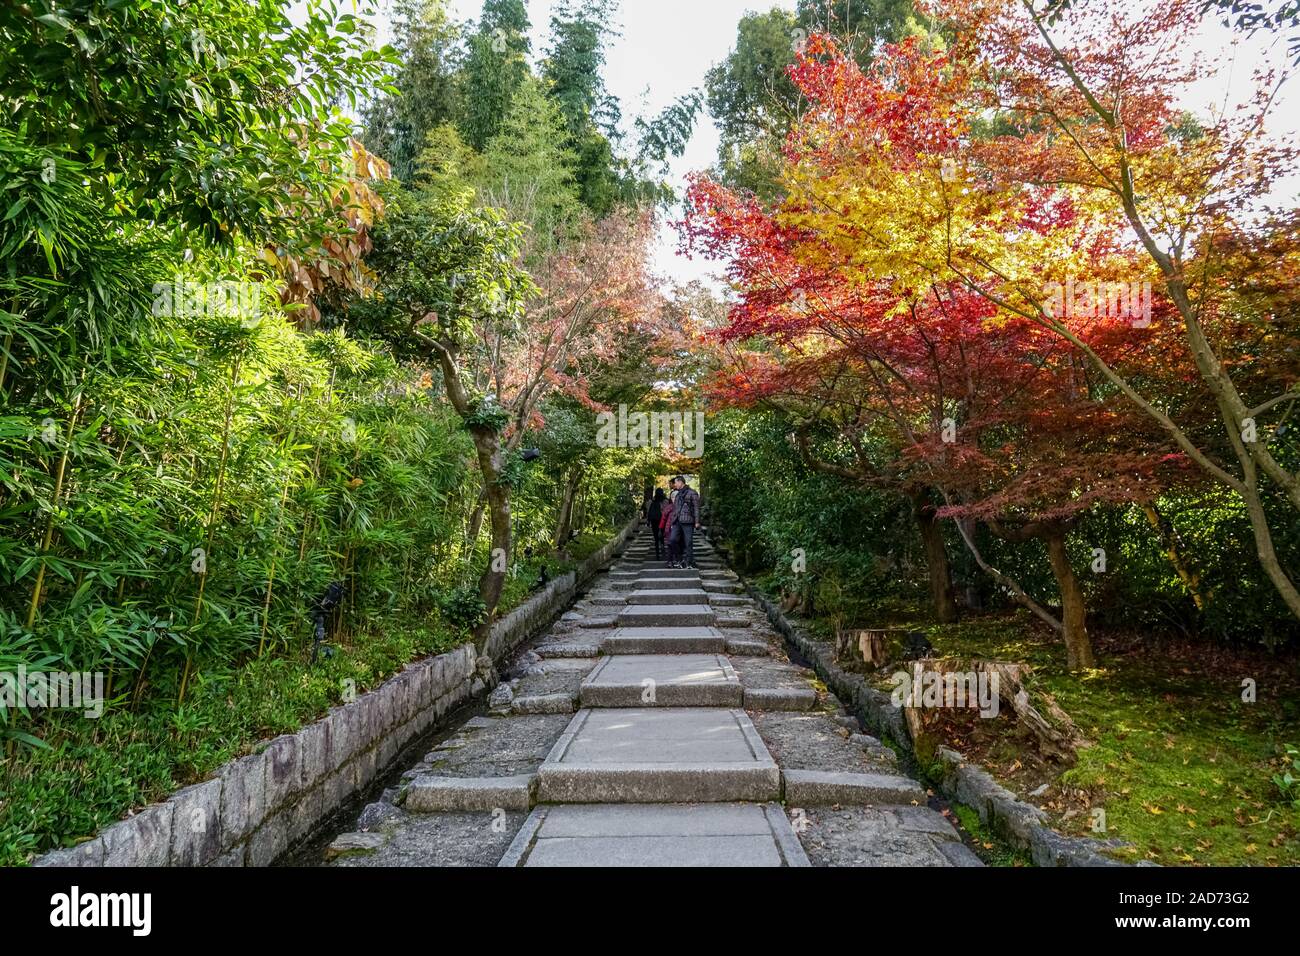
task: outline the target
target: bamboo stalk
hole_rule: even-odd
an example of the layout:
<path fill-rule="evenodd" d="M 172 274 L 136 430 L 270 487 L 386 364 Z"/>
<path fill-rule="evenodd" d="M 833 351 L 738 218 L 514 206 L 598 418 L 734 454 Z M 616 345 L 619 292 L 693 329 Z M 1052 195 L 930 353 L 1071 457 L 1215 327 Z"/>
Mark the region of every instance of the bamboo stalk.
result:
<path fill-rule="evenodd" d="M 302 535 L 300 539 L 299 556 L 299 562 L 305 561 L 308 538 L 313 521 L 314 513 L 310 511 L 305 511 Z M 319 469 L 321 457 L 321 449 L 318 441 L 315 445 L 313 464 L 310 473 L 313 480 L 317 480 L 319 476 Z M 337 369 L 332 366 L 327 386 L 325 400 L 326 405 L 332 402 L 334 383 Z"/>
<path fill-rule="evenodd" d="M 138 708 L 140 697 L 142 691 L 148 664 L 150 660 L 154 647 L 159 639 L 156 635 L 154 642 L 150 644 L 146 652 L 146 656 L 142 662 L 137 678 L 132 691 L 132 698 L 131 709 L 134 713 Z"/>
<path fill-rule="evenodd" d="M 229 440 L 235 395 L 240 367 L 240 360 L 237 356 L 231 365 L 230 384 L 224 414 L 221 454 L 208 518 L 204 565 L 201 575 L 191 624 L 197 624 L 201 611 L 208 572 L 207 559 L 211 554 L 215 533 L 216 519 L 220 509 L 221 497 L 229 453 Z M 177 705 L 183 704 L 191 671 L 193 650 L 187 650 L 178 693 Z"/>
<path fill-rule="evenodd" d="M 263 617 L 257 658 L 263 656 L 269 622 L 269 614 L 280 549 L 280 533 L 283 527 L 287 498 L 292 478 L 291 472 L 282 489 L 276 529 L 273 539 L 273 548 L 263 609 Z M 285 445 L 291 447 L 297 430 L 291 429 Z"/>
<path fill-rule="evenodd" d="M 0 352 L 0 389 L 2 391 L 7 377 L 7 371 L 9 363 L 9 355 L 13 340 L 13 333 L 11 332 L 6 336 L 3 348 Z"/>
<path fill-rule="evenodd" d="M 37 576 L 34 583 L 25 623 L 27 631 L 33 629 L 42 593 L 46 569 L 46 557 L 52 545 L 53 540 L 55 516 L 62 494 L 71 447 L 72 438 L 81 407 L 82 395 L 78 391 L 65 439 L 65 446 L 58 465 L 50 512 L 47 517 L 41 549 L 41 555 Z"/>

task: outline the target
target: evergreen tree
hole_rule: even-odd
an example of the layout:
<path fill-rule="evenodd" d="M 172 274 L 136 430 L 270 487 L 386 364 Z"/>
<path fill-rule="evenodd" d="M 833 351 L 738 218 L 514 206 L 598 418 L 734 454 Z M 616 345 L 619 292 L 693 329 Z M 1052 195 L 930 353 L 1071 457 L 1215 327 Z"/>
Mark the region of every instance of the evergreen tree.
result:
<path fill-rule="evenodd" d="M 542 74 L 552 84 L 551 95 L 559 104 L 573 139 L 581 138 L 593 125 L 610 137 L 617 137 L 621 112 L 617 102 L 605 89 L 601 73 L 606 61 L 606 44 L 617 34 L 610 25 L 614 5 L 611 0 L 561 0 L 551 20 L 552 41 Z"/>
<path fill-rule="evenodd" d="M 860 65 L 865 65 L 883 44 L 899 40 L 916 30 L 916 16 L 912 0 L 798 0 L 796 6 L 799 26 L 806 33 L 821 32 L 833 34 Z"/>
<path fill-rule="evenodd" d="M 551 19 L 551 44 L 542 72 L 550 87 L 550 95 L 559 106 L 567 127 L 567 147 L 576 154 L 577 161 L 574 173 L 582 202 L 597 218 L 606 215 L 620 198 L 627 194 L 629 183 L 624 181 L 611 139 L 617 141 L 621 113 L 617 100 L 606 92 L 601 73 L 606 57 L 606 44 L 617 34 L 610 24 L 614 5 L 611 0 L 561 0 Z"/>
<path fill-rule="evenodd" d="M 530 77 L 519 88 L 496 134 L 487 145 L 475 182 L 481 201 L 485 204 L 502 208 L 512 220 L 525 223 L 532 231 L 526 252 L 530 259 L 550 251 L 568 223 L 574 220 L 581 208 L 573 170 L 578 158 L 566 145 L 566 125 L 560 106 L 544 93 L 539 82 Z"/>
<path fill-rule="evenodd" d="M 798 43 L 804 35 L 796 17 L 786 10 L 774 9 L 768 12 L 746 14 L 738 24 L 736 46 L 725 60 L 715 65 L 706 75 L 705 86 L 708 107 L 720 130 L 719 159 L 723 181 L 768 197 L 780 162 L 779 146 L 798 111 L 798 95 L 785 70 L 793 61 Z"/>
<path fill-rule="evenodd" d="M 415 174 L 418 157 L 431 130 L 457 116 L 460 107 L 455 66 L 460 29 L 449 17 L 445 0 L 396 0 L 394 21 L 396 46 L 403 64 L 395 79 L 396 95 L 383 95 L 370 103 L 363 112 L 364 130 L 362 140 L 368 149 L 389 161 L 394 177 L 408 182 Z"/>
<path fill-rule="evenodd" d="M 465 141 L 475 149 L 482 150 L 497 131 L 502 118 L 507 114 L 516 91 L 530 74 L 527 58 L 531 48 L 528 33 L 530 25 L 525 4 L 520 0 L 485 0 L 482 17 L 468 44 L 468 53 L 462 75 L 463 110 L 458 122 Z"/>

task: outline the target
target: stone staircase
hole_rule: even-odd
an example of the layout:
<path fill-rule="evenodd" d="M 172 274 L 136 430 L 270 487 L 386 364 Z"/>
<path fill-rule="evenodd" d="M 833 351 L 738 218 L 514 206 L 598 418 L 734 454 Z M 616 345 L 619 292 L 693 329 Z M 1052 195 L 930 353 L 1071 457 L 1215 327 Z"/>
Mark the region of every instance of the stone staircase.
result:
<path fill-rule="evenodd" d="M 705 539 L 696 539 L 698 569 L 670 569 L 656 560 L 648 536 L 635 544 L 516 666 L 513 677 L 493 692 L 494 716 L 476 718 L 405 774 L 404 787 L 364 811 L 356 832 L 342 835 L 328 853 L 337 865 L 483 863 L 497 850 L 501 866 L 615 866 L 980 865 L 945 818 L 927 807 L 924 787 L 896 770 L 892 752 L 864 733 L 805 669 L 789 662 L 763 616 Z M 432 832 L 471 842 L 459 856 Z M 484 835 L 484 813 L 503 825 Z"/>

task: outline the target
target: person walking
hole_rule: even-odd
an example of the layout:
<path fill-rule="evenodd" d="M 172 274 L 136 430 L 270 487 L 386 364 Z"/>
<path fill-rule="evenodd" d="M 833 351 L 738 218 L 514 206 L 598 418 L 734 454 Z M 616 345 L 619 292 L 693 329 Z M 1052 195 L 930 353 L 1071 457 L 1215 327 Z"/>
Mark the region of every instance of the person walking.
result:
<path fill-rule="evenodd" d="M 656 488 L 653 496 L 646 509 L 646 519 L 651 529 L 654 541 L 656 560 L 662 560 L 664 556 L 664 530 L 661 524 L 665 500 L 664 489 Z"/>
<path fill-rule="evenodd" d="M 677 563 L 676 556 L 677 538 L 675 530 L 674 513 L 674 506 L 675 492 L 670 491 L 662 507 L 661 532 L 665 540 L 666 548 L 666 555 L 669 567 L 676 567 Z"/>
<path fill-rule="evenodd" d="M 674 478 L 672 483 L 676 491 L 674 514 L 674 522 L 679 532 L 681 541 L 678 554 L 678 567 L 696 568 L 694 553 L 694 535 L 700 526 L 700 501 L 698 493 L 687 485 L 686 479 L 679 475 Z"/>

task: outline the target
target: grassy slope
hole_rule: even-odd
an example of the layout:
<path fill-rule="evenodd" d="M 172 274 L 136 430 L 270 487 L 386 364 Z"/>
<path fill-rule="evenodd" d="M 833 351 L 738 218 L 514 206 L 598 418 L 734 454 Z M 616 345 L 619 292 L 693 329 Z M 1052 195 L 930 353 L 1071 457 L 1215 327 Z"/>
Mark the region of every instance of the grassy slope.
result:
<path fill-rule="evenodd" d="M 50 750 L 25 750 L 0 763 L 0 865 L 18 865 L 45 849 L 72 844 L 123 816 L 127 810 L 161 799 L 182 786 L 205 778 L 226 761 L 250 751 L 258 741 L 301 728 L 343 700 L 345 689 L 353 686 L 358 694 L 383 682 L 414 659 L 451 650 L 469 640 L 464 632 L 437 621 L 389 620 L 346 638 L 333 658 L 309 666 L 305 653 L 250 660 L 240 668 L 217 676 L 201 675 L 184 708 L 176 710 L 171 701 L 146 702 L 136 714 L 121 700 L 98 720 L 85 720 L 75 713 L 50 714 L 33 730 L 50 745 Z M 540 564 L 533 562 L 507 583 L 500 608 L 503 613 L 526 601 Z M 548 574 L 558 577 L 604 545 L 608 536 L 584 536 L 571 544 L 569 562 L 547 561 Z"/>
<path fill-rule="evenodd" d="M 1066 672 L 1064 650 L 1052 633 L 1022 613 L 971 615 L 955 626 L 925 624 L 913 610 L 896 608 L 880 612 L 881 624 L 907 624 L 925 630 L 938 656 L 998 659 L 1034 664 L 1033 687 L 1051 693 L 1094 745 L 1080 751 L 1077 765 L 1069 769 L 1040 760 L 1032 741 L 1004 714 L 995 720 L 951 719 L 944 726 L 952 745 L 987 768 L 1004 786 L 1047 811 L 1061 832 L 1090 836 L 1095 822 L 1105 822 L 1105 836 L 1133 843 L 1130 859 L 1146 858 L 1164 865 L 1300 865 L 1300 812 L 1283 801 L 1271 779 L 1282 767 L 1281 746 L 1300 743 L 1300 679 L 1294 658 L 1278 659 L 1253 650 L 1229 651 L 1186 642 L 1093 633 L 1100 667 L 1082 676 Z M 1256 681 L 1257 702 L 1242 702 L 1242 679 Z M 821 618 L 810 623 L 815 635 L 830 640 L 831 623 Z M 1049 789 L 1039 797 L 1026 796 L 1044 783 Z M 1104 821 L 1093 816 L 1097 807 L 1105 811 Z"/>
<path fill-rule="evenodd" d="M 1295 865 L 1300 862 L 1300 813 L 1285 804 L 1271 781 L 1283 743 L 1300 741 L 1300 687 L 1293 661 L 1277 661 L 1257 652 L 1231 653 L 1184 643 L 1125 640 L 1118 636 L 1098 638 L 1099 668 L 1079 677 L 1065 672 L 1063 651 L 1048 633 L 1014 615 L 926 629 L 938 652 L 948 655 L 973 655 L 1034 663 L 1037 687 L 1051 693 L 1094 745 L 1080 751 L 1077 766 L 1063 771 L 1028 760 L 1025 745 L 1009 733 L 978 739 L 972 754 L 1021 796 L 1045 782 L 1050 790 L 1037 800 L 1065 833 L 1092 833 L 1094 808 L 1104 809 L 1106 834 L 1135 844 L 1133 854 L 1166 865 Z M 1255 679 L 1259 698 L 1253 704 L 1242 701 L 1242 679 Z"/>

